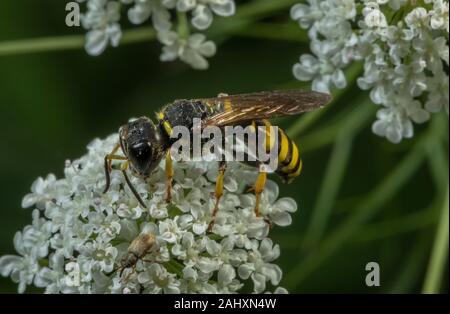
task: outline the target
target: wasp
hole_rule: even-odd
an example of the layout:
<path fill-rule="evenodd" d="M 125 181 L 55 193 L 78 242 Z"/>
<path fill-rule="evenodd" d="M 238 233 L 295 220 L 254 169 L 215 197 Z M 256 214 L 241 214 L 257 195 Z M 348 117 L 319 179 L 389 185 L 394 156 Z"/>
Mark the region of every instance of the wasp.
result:
<path fill-rule="evenodd" d="M 136 176 L 145 179 L 149 177 L 164 157 L 167 179 L 166 182 L 166 201 L 170 203 L 172 182 L 174 173 L 170 151 L 171 146 L 177 139 L 171 137 L 174 126 L 183 126 L 192 129 L 194 119 L 201 119 L 203 128 L 210 126 L 216 126 L 220 128 L 236 125 L 246 126 L 250 125 L 270 127 L 271 124 L 268 119 L 295 115 L 317 109 L 326 105 L 332 99 L 329 95 L 321 93 L 301 90 L 281 90 L 235 95 L 220 94 L 216 98 L 194 99 L 188 100 L 184 99 L 178 100 L 164 106 L 160 111 L 156 113 L 157 123 L 153 123 L 148 117 L 142 117 L 126 124 L 119 129 L 119 139 L 117 144 L 104 159 L 106 182 L 105 192 L 109 190 L 111 165 L 113 160 L 119 160 L 123 161 L 120 168 L 129 187 L 140 204 L 145 207 L 145 203 L 132 185 L 127 174 L 127 169 Z M 303 165 L 298 147 L 281 128 L 278 128 L 277 140 L 278 146 L 278 167 L 275 172 L 285 181 L 289 182 L 300 175 Z M 210 231 L 219 206 L 219 202 L 223 194 L 223 182 L 226 169 L 226 162 L 220 161 L 215 191 L 215 204 L 212 210 L 212 219 L 209 227 Z M 259 216 L 260 197 L 266 183 L 267 173 L 260 170 L 253 188 L 256 198 L 254 213 Z M 266 140 L 262 145 L 271 146 L 272 140 L 268 134 Z M 124 156 L 116 154 L 120 148 Z M 250 164 L 258 166 L 258 162 Z"/>
<path fill-rule="evenodd" d="M 120 262 L 120 266 L 114 271 L 119 271 L 119 277 L 122 277 L 124 270 L 128 268 L 132 268 L 131 273 L 124 279 L 125 281 L 135 272 L 136 265 L 139 260 L 143 260 L 145 262 L 152 262 L 154 261 L 145 260 L 144 258 L 156 244 L 156 238 L 154 234 L 150 233 L 143 233 L 136 237 L 131 243 L 128 248 L 127 253 Z"/>

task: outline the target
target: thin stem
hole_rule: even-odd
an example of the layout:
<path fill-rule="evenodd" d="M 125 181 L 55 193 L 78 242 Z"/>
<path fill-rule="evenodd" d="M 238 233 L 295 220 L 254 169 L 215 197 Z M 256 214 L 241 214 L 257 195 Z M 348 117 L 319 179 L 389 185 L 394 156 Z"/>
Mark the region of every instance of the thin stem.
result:
<path fill-rule="evenodd" d="M 46 52 L 71 50 L 83 48 L 85 43 L 84 35 L 67 35 L 65 36 L 57 36 L 5 41 L 0 42 L 0 57 L 5 56 Z M 271 14 L 275 11 L 284 9 L 299 1 L 295 0 L 259 0 L 239 7 L 236 15 L 232 17 L 233 23 L 226 19 L 217 18 L 217 23 L 212 27 L 210 32 L 215 35 L 221 35 L 245 27 L 259 19 Z M 152 27 L 147 26 L 123 31 L 123 36 L 120 45 L 145 42 L 155 39 L 156 33 Z"/>
<path fill-rule="evenodd" d="M 189 38 L 190 32 L 190 28 L 186 12 L 181 12 L 177 11 L 178 27 L 178 33 L 180 37 L 185 39 Z"/>
<path fill-rule="evenodd" d="M 325 178 L 317 199 L 316 205 L 313 211 L 313 215 L 306 235 L 305 246 L 313 247 L 320 241 L 330 217 L 332 208 L 334 204 L 344 177 L 349 161 L 352 148 L 353 135 L 346 132 L 341 132 L 334 146 L 332 154 L 326 170 Z"/>
<path fill-rule="evenodd" d="M 391 288 L 389 288 L 389 293 L 411 293 L 416 291 L 410 291 L 409 287 L 414 287 L 414 286 L 418 279 L 421 269 L 426 261 L 426 256 L 428 241 L 428 234 L 424 231 L 415 242 L 415 244 L 411 253 L 405 260 L 407 262 L 405 266 L 402 266 L 400 273 L 392 284 Z"/>
<path fill-rule="evenodd" d="M 234 34 L 239 36 L 262 39 L 277 40 L 289 41 L 303 43 L 308 43 L 309 39 L 305 31 L 303 30 L 297 25 L 289 23 L 290 24 L 266 23 L 257 23 L 252 26 L 237 30 Z"/>
<path fill-rule="evenodd" d="M 355 234 L 360 230 L 361 226 L 376 214 L 391 197 L 395 195 L 400 188 L 404 185 L 417 170 L 425 158 L 424 146 L 424 142 L 429 139 L 430 134 L 426 134 L 427 136 L 422 137 L 416 145 L 413 151 L 398 165 L 396 169 L 371 192 L 360 208 L 357 213 L 350 217 L 334 232 L 323 241 L 321 246 L 314 252 L 301 262 L 286 276 L 284 285 L 291 289 L 299 286 L 307 276 L 317 269 L 321 264 L 342 246 Z"/>
<path fill-rule="evenodd" d="M 440 289 L 443 277 L 445 273 L 445 265 L 448 257 L 449 247 L 449 199 L 448 184 L 447 187 L 447 194 L 441 209 L 441 215 L 437 229 L 434 243 L 431 256 L 428 267 L 423 288 L 423 293 L 431 294 L 432 293 L 438 293 Z"/>
<path fill-rule="evenodd" d="M 354 133 L 359 132 L 360 129 L 366 125 L 367 121 L 373 117 L 375 109 L 375 106 L 368 105 L 367 102 L 362 102 L 356 109 L 349 112 L 344 112 L 344 113 L 340 118 L 336 118 L 337 121 L 324 128 L 318 130 L 301 138 L 302 152 L 316 150 L 332 143 L 336 140 L 338 134 L 344 129 L 350 129 Z M 287 133 L 293 138 L 295 138 L 291 133 Z M 344 118 L 342 116 L 347 116 Z"/>
<path fill-rule="evenodd" d="M 361 232 L 359 232 L 357 237 L 354 238 L 354 242 L 361 243 L 379 240 L 393 237 L 397 235 L 406 233 L 425 228 L 430 226 L 438 221 L 438 216 L 434 208 L 419 211 L 409 215 L 386 221 L 366 226 Z"/>
<path fill-rule="evenodd" d="M 50 37 L 8 41 L 0 42 L 0 56 L 16 55 L 34 53 L 79 49 L 84 47 L 85 41 L 85 35 L 69 35 L 71 36 Z M 124 33 L 120 44 L 131 44 L 145 41 L 149 41 L 155 38 L 155 33 L 153 29 L 149 27 L 140 27 L 130 30 L 122 32 Z"/>
<path fill-rule="evenodd" d="M 430 208 L 421 210 L 407 216 L 398 218 L 394 220 L 389 220 L 381 222 L 369 224 L 360 229 L 350 241 L 359 245 L 365 243 L 382 240 L 388 238 L 392 238 L 396 236 L 427 228 L 438 221 L 438 216 L 434 208 Z M 304 242 L 304 238 L 299 237 L 299 235 L 295 234 L 293 235 L 277 236 L 276 242 L 283 243 L 283 249 L 293 249 L 297 250 L 301 248 Z"/>

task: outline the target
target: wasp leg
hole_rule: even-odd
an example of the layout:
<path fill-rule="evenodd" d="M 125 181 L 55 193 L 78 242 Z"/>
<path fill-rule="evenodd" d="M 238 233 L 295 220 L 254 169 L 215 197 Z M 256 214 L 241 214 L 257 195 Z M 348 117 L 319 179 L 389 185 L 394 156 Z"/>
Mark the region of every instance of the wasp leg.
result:
<path fill-rule="evenodd" d="M 259 208 L 260 204 L 261 195 L 264 189 L 266 182 L 267 177 L 267 173 L 265 172 L 260 171 L 256 181 L 254 185 L 254 190 L 256 198 L 255 202 L 255 206 L 254 210 L 256 217 L 260 216 Z"/>
<path fill-rule="evenodd" d="M 173 164 L 171 156 L 170 149 L 169 149 L 166 155 L 166 160 L 165 167 L 167 180 L 166 178 L 166 202 L 169 203 L 171 202 L 172 194 L 172 184 L 174 173 Z"/>
<path fill-rule="evenodd" d="M 104 161 L 105 177 L 106 181 L 106 185 L 104 190 L 103 193 L 105 193 L 109 190 L 110 184 L 110 173 L 112 170 L 112 160 L 127 160 L 127 158 L 122 156 L 115 155 L 120 147 L 120 144 L 116 144 L 113 149 L 109 154 L 105 156 Z"/>
<path fill-rule="evenodd" d="M 209 233 L 212 230 L 218 210 L 219 204 L 219 202 L 223 194 L 223 184 L 224 176 L 226 169 L 227 165 L 225 161 L 221 161 L 219 164 L 219 171 L 218 176 L 216 181 L 215 196 L 215 205 L 212 212 L 212 218 L 208 228 Z"/>
<path fill-rule="evenodd" d="M 126 172 L 129 166 L 129 162 L 127 161 L 121 165 L 121 170 L 128 186 L 138 201 L 140 205 L 144 208 L 147 208 L 144 202 L 137 191 L 132 184 Z"/>

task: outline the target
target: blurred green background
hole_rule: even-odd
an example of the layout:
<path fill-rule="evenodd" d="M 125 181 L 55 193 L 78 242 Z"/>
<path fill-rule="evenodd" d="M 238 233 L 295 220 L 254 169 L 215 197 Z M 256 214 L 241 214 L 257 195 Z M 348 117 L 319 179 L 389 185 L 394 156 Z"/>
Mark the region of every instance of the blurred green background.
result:
<path fill-rule="evenodd" d="M 146 36 L 148 29 L 137 29 L 145 40 L 108 49 L 101 57 L 89 57 L 81 47 L 83 30 L 65 26 L 65 1 L 43 0 L 38 1 L 2 0 L 0 4 L 0 132 L 1 139 L 0 170 L 0 255 L 15 253 L 12 243 L 14 233 L 31 222 L 31 211 L 20 208 L 21 200 L 37 177 L 51 172 L 61 177 L 65 159 L 74 159 L 84 154 L 86 145 L 95 137 L 104 137 L 116 131 L 119 126 L 133 116 L 150 115 L 162 105 L 174 99 L 213 96 L 221 92 L 234 93 L 286 88 L 310 88 L 294 80 L 291 70 L 301 54 L 309 50 L 306 35 L 289 17 L 289 8 L 296 0 L 272 0 L 238 1 L 238 16 L 226 19 L 217 18 L 209 31 L 210 37 L 218 43 L 218 54 L 211 59 L 209 71 L 195 71 L 180 62 L 164 63 L 159 62 L 160 44 Z M 448 116 L 444 114 L 435 115 L 430 123 L 415 129 L 415 137 L 396 146 L 372 134 L 371 129 L 376 109 L 354 83 L 362 67 L 356 64 L 348 70 L 349 86 L 346 90 L 335 93 L 336 99 L 327 110 L 279 121 L 298 142 L 302 150 L 305 166 L 303 175 L 291 185 L 281 185 L 280 195 L 296 198 L 299 208 L 290 227 L 273 229 L 273 238 L 281 247 L 282 254 L 277 262 L 283 270 L 284 278 L 281 284 L 291 292 L 305 293 L 326 292 L 391 293 L 448 292 L 448 235 Z M 26 39 L 60 35 L 63 40 L 49 41 L 68 49 L 31 53 L 32 49 L 40 50 L 38 43 Z M 378 262 L 381 268 L 381 287 L 367 287 L 365 283 L 367 262 Z M 15 293 L 18 287 L 3 276 L 0 280 L 0 293 Z M 30 287 L 26 292 L 40 292 Z"/>

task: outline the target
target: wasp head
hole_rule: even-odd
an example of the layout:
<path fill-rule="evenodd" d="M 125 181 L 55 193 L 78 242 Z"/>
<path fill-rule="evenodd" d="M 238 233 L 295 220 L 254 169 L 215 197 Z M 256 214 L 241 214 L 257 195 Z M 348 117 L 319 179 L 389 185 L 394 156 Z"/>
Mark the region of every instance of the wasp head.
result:
<path fill-rule="evenodd" d="M 131 170 L 140 177 L 148 177 L 151 173 L 158 165 L 164 154 L 164 146 L 160 132 L 149 118 L 145 117 L 141 117 L 121 127 L 119 132 L 121 148 L 123 152 L 129 161 Z"/>

